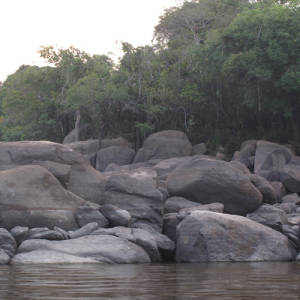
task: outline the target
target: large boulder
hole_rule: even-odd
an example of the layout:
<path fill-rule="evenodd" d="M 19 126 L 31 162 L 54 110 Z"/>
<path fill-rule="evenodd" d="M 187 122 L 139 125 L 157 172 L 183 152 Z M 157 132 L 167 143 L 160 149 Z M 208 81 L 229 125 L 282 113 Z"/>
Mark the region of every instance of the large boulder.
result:
<path fill-rule="evenodd" d="M 252 174 L 250 175 L 250 179 L 253 185 L 260 191 L 263 196 L 263 202 L 270 204 L 272 204 L 276 203 L 276 193 L 273 187 L 265 178 L 258 175 Z"/>
<path fill-rule="evenodd" d="M 205 211 L 195 212 L 185 218 L 177 227 L 177 239 L 176 262 L 201 262 L 224 261 L 287 261 L 292 260 L 296 257 L 296 252 L 285 236 L 278 232 L 265 226 L 240 216 L 222 214 Z"/>
<path fill-rule="evenodd" d="M 47 227 L 51 228 L 56 225 L 66 229 L 78 228 L 74 217 L 74 213 L 77 207 L 84 204 L 84 200 L 71 193 L 64 189 L 56 178 L 49 172 L 40 166 L 32 165 L 30 166 L 24 166 L 0 172 L 0 226 L 10 229 L 16 226 L 39 227 Z"/>
<path fill-rule="evenodd" d="M 254 158 L 256 150 L 256 145 L 257 141 L 255 140 L 249 140 L 242 143 L 240 151 L 235 153 L 233 160 L 239 161 L 245 165 L 248 169 L 252 170 L 254 166 L 253 167 L 254 162 Z"/>
<path fill-rule="evenodd" d="M 61 164 L 68 165 L 72 165 L 76 163 L 87 163 L 87 162 L 82 155 L 74 151 L 67 146 L 56 143 L 45 141 L 23 141 L 19 142 L 0 142 L 0 170 L 4 170 L 13 168 L 17 166 L 27 165 L 31 164 L 36 161 L 48 161 L 55 162 Z"/>
<path fill-rule="evenodd" d="M 69 259 L 74 258 L 78 258 L 78 262 L 92 262 L 96 261 L 114 263 L 149 263 L 150 259 L 146 252 L 140 247 L 124 239 L 109 235 L 87 235 L 79 238 L 61 241 L 35 240 L 25 240 L 20 246 L 18 250 L 18 254 L 14 257 L 12 262 L 13 264 L 28 263 L 57 263 L 59 258 L 59 262 L 69 262 Z M 41 255 L 41 251 L 54 251 L 60 254 L 57 260 L 55 255 L 51 255 L 51 259 L 47 258 L 47 255 Z M 66 257 L 66 261 L 63 260 L 63 254 L 72 255 Z"/>
<path fill-rule="evenodd" d="M 112 163 L 116 164 L 120 166 L 130 164 L 132 161 L 135 155 L 135 151 L 132 149 L 128 147 L 118 146 L 113 146 L 102 149 L 101 149 L 97 152 L 96 165 L 96 169 L 100 171 L 104 171 L 108 165 Z"/>
<path fill-rule="evenodd" d="M 127 174 L 111 175 L 107 181 L 103 204 L 111 204 L 121 209 L 128 211 L 132 217 L 131 221 L 133 225 L 137 221 L 141 220 L 153 226 L 159 230 L 161 230 L 162 226 L 163 200 L 163 194 L 156 188 L 156 183 L 152 178 L 135 173 L 131 173 Z"/>
<path fill-rule="evenodd" d="M 285 165 L 282 169 L 280 173 L 280 180 L 288 191 L 294 193 L 299 193 L 300 191 L 300 157 L 295 157 L 290 160 L 288 164 Z"/>
<path fill-rule="evenodd" d="M 142 148 L 138 152 L 134 159 L 134 163 L 146 161 L 153 159 L 166 159 L 174 157 L 189 156 L 192 152 L 192 146 L 185 133 L 179 131 L 171 130 L 167 130 L 165 131 L 158 132 L 149 136 L 145 141 Z"/>
<path fill-rule="evenodd" d="M 103 198 L 103 194 L 105 190 L 106 181 L 106 177 L 101 173 L 89 165 L 85 164 L 74 164 L 70 171 L 69 177 L 69 181 L 67 185 L 68 190 L 82 198 L 87 201 L 90 201 L 96 203 L 101 203 Z"/>
<path fill-rule="evenodd" d="M 280 173 L 283 168 L 293 157 L 293 153 L 286 147 L 278 144 L 265 141 L 261 140 L 256 143 L 256 147 L 255 160 L 254 170 L 255 174 L 259 175 L 271 181 L 279 181 L 280 177 Z"/>
<path fill-rule="evenodd" d="M 205 158 L 196 158 L 176 169 L 168 176 L 167 183 L 168 190 L 170 195 L 184 197 L 190 200 L 201 204 L 220 203 L 224 204 L 224 212 L 243 215 L 253 211 L 259 207 L 262 201 L 262 195 L 258 190 L 251 182 L 248 176 L 238 169 L 234 167 L 228 162 Z"/>

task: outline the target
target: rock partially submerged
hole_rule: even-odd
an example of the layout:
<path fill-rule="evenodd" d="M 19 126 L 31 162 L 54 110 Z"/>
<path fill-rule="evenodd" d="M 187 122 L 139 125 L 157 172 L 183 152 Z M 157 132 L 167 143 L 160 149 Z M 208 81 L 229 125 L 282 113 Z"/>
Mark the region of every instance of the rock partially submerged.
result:
<path fill-rule="evenodd" d="M 224 261 L 287 261 L 295 259 L 296 252 L 285 236 L 278 232 L 241 216 L 228 215 L 204 211 L 199 212 L 195 212 L 185 218 L 177 227 L 177 239 L 176 262 L 201 262 Z"/>
<path fill-rule="evenodd" d="M 90 235 L 79 238 L 61 241 L 35 240 L 26 240 L 19 246 L 18 253 L 13 259 L 12 264 L 33 263 L 51 263 L 64 262 L 65 258 L 67 263 L 71 261 L 80 262 L 96 262 L 94 261 L 110 263 L 149 263 L 150 259 L 146 252 L 140 247 L 126 240 L 110 235 Z M 51 256 L 47 255 L 49 251 L 56 251 Z"/>

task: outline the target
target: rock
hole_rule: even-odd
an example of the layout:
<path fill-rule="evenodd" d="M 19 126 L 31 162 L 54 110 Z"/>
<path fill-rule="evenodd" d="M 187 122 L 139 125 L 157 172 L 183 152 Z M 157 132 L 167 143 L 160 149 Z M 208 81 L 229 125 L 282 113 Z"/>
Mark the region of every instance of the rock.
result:
<path fill-rule="evenodd" d="M 109 164 L 114 163 L 120 166 L 130 164 L 132 161 L 135 155 L 135 151 L 132 149 L 127 147 L 119 146 L 113 146 L 102 149 L 100 149 L 97 153 L 96 165 L 96 169 L 100 171 L 104 171 Z"/>
<path fill-rule="evenodd" d="M 24 253 L 16 254 L 11 261 L 11 265 L 28 264 L 62 264 L 60 263 L 68 264 L 72 264 L 79 263 L 77 264 L 90 263 L 110 263 L 110 261 L 103 258 L 98 257 L 98 258 L 80 256 L 76 256 L 58 251 L 48 250 L 36 250 Z"/>
<path fill-rule="evenodd" d="M 55 225 L 53 229 L 59 233 L 63 236 L 63 239 L 68 239 L 70 238 L 68 232 L 64 230 L 63 229 L 56 226 Z"/>
<path fill-rule="evenodd" d="M 3 249 L 0 249 L 0 265 L 7 265 L 10 261 L 11 258 L 10 257 Z"/>
<path fill-rule="evenodd" d="M 106 180 L 105 176 L 101 173 L 96 170 L 92 167 L 88 165 L 78 164 L 74 164 L 71 169 L 70 173 L 70 177 L 68 185 L 68 190 L 82 198 L 89 201 L 96 203 L 102 203 L 103 194 L 105 190 Z"/>
<path fill-rule="evenodd" d="M 300 198 L 297 193 L 292 193 L 294 194 L 289 194 L 283 197 L 282 199 L 282 203 L 292 203 L 298 206 L 300 206 Z"/>
<path fill-rule="evenodd" d="M 259 207 L 262 201 L 262 195 L 254 186 L 251 182 L 248 176 L 227 162 L 204 158 L 196 158 L 176 169 L 168 176 L 167 183 L 168 191 L 171 196 L 180 196 L 202 204 L 208 204 L 218 202 L 224 204 L 224 212 L 229 213 L 242 215 L 253 211 Z"/>
<path fill-rule="evenodd" d="M 136 241 L 136 239 L 133 233 L 133 229 L 132 228 L 122 227 L 116 227 L 112 228 L 100 228 L 91 233 L 91 235 L 112 235 L 118 237 L 122 239 L 125 239 L 133 243 L 137 242 Z"/>
<path fill-rule="evenodd" d="M 169 239 L 166 235 L 162 234 L 154 229 L 150 226 L 149 225 L 139 222 L 134 224 L 135 228 L 143 229 L 144 230 L 150 233 L 155 240 L 158 246 L 159 250 L 168 251 L 173 251 L 175 248 L 175 246 L 172 240 Z"/>
<path fill-rule="evenodd" d="M 265 226 L 240 216 L 222 214 L 205 211 L 195 212 L 185 218 L 177 227 L 177 239 L 176 262 L 202 262 L 225 261 L 286 261 L 293 260 L 296 255 L 295 249 L 289 244 L 288 239 L 280 233 Z"/>
<path fill-rule="evenodd" d="M 182 209 L 178 212 L 177 217 L 179 220 L 183 220 L 186 216 L 196 211 L 210 211 L 219 213 L 223 213 L 224 209 L 224 205 L 221 203 L 210 203 L 212 204 L 203 205 L 199 205 L 194 207 L 186 208 Z"/>
<path fill-rule="evenodd" d="M 133 148 L 131 143 L 126 140 L 126 139 L 122 137 L 117 137 L 119 138 L 108 139 L 110 138 L 103 139 L 100 141 L 101 149 L 107 148 L 113 146 L 125 147 L 129 148 Z"/>
<path fill-rule="evenodd" d="M 151 260 L 151 262 L 160 262 L 161 258 L 156 241 L 150 233 L 144 230 L 140 229 L 133 229 L 133 234 L 136 240 L 136 242 L 135 243 L 141 247 L 146 251 L 149 256 Z"/>
<path fill-rule="evenodd" d="M 258 141 L 257 144 L 255 158 L 255 163 L 254 170 L 255 174 L 259 175 L 271 181 L 279 181 L 280 177 L 280 173 L 284 166 L 292 159 L 293 155 L 291 151 L 287 148 L 278 144 L 273 143 L 265 141 Z"/>
<path fill-rule="evenodd" d="M 250 175 L 250 179 L 254 186 L 260 191 L 263 196 L 263 202 L 270 204 L 272 204 L 276 203 L 276 194 L 274 190 L 272 185 L 264 178 L 258 175 L 253 175 Z"/>
<path fill-rule="evenodd" d="M 171 240 L 175 243 L 176 243 L 176 231 L 177 225 L 182 221 L 177 217 L 177 213 L 167 213 L 169 214 L 165 214 L 163 218 L 163 234 L 165 235 Z"/>
<path fill-rule="evenodd" d="M 76 142 L 67 144 L 68 147 L 77 152 L 83 155 L 86 159 L 86 160 L 90 161 L 100 148 L 99 140 L 94 140 L 96 139 L 92 140 L 80 141 Z"/>
<path fill-rule="evenodd" d="M 65 229 L 71 229 L 78 228 L 74 217 L 74 213 L 78 206 L 83 205 L 85 201 L 64 189 L 56 178 L 50 172 L 39 166 L 33 165 L 31 166 L 24 166 L 0 172 L 0 203 L 1 207 L 0 216 L 0 226 L 10 229 L 16 226 L 35 227 L 47 227 L 52 228 L 57 225 Z"/>
<path fill-rule="evenodd" d="M 59 232 L 54 230 L 50 230 L 47 228 L 42 228 L 41 230 L 35 231 L 33 230 L 35 229 L 30 229 L 29 232 L 28 239 L 38 239 L 55 240 L 64 240 L 65 238 L 65 236 Z"/>
<path fill-rule="evenodd" d="M 268 204 L 263 204 L 265 205 L 260 206 L 257 210 L 250 214 L 247 214 L 247 218 L 248 218 L 254 221 L 267 226 L 275 230 L 280 231 L 281 231 L 282 227 L 282 225 L 286 225 L 288 222 L 287 216 L 285 212 L 285 211 Z"/>
<path fill-rule="evenodd" d="M 241 162 L 236 160 L 231 160 L 233 161 L 230 161 L 231 166 L 238 169 L 243 172 L 243 174 L 250 176 L 251 174 L 251 173 L 247 167 L 242 163 Z"/>
<path fill-rule="evenodd" d="M 145 141 L 142 148 L 138 152 L 135 157 L 134 163 L 147 161 L 151 159 L 166 159 L 174 157 L 189 156 L 192 152 L 192 146 L 185 133 L 178 131 L 172 130 L 168 130 L 155 133 L 149 136 Z"/>
<path fill-rule="evenodd" d="M 286 214 L 288 214 L 295 213 L 298 206 L 296 204 L 292 203 L 285 202 L 287 203 L 280 203 L 280 204 L 278 203 L 273 206 L 277 208 L 278 208 L 286 212 Z"/>
<path fill-rule="evenodd" d="M 71 166 L 66 164 L 59 163 L 51 161 L 33 161 L 32 164 L 41 166 L 42 167 L 46 169 L 56 177 L 65 188 L 67 187 L 67 184 L 69 180 L 69 176 L 71 168 Z"/>
<path fill-rule="evenodd" d="M 160 191 L 156 187 L 155 181 L 150 178 L 141 176 L 135 176 L 131 174 L 120 174 L 118 175 L 113 175 L 108 179 L 104 196 L 105 199 L 103 204 L 111 204 L 129 212 L 132 218 L 132 223 L 141 220 L 155 227 L 160 231 L 162 226 L 163 197 Z"/>
<path fill-rule="evenodd" d="M 79 229 L 75 231 L 71 232 L 69 232 L 69 237 L 72 239 L 78 238 L 84 236 L 91 234 L 91 233 L 99 228 L 98 224 L 95 222 L 93 222 L 85 225 Z"/>
<path fill-rule="evenodd" d="M 2 228 L 0 228 L 0 249 L 4 250 L 9 257 L 12 257 L 14 254 L 16 250 L 17 246 L 16 242 L 12 235 L 6 229 Z"/>
<path fill-rule="evenodd" d="M 281 202 L 281 200 L 286 194 L 287 193 L 285 188 L 283 184 L 280 182 L 271 182 L 271 184 L 273 188 L 275 194 L 276 200 L 276 202 Z"/>
<path fill-rule="evenodd" d="M 234 159 L 239 161 L 245 165 L 248 169 L 253 170 L 254 166 L 254 164 L 253 157 L 255 156 L 257 140 L 249 140 L 242 143 L 241 148 L 241 149 L 236 157 L 234 157 Z"/>
<path fill-rule="evenodd" d="M 207 147 L 205 143 L 202 143 L 194 145 L 192 149 L 192 154 L 190 155 L 202 155 L 207 153 Z"/>
<path fill-rule="evenodd" d="M 67 254 L 81 258 L 91 259 L 99 261 L 105 261 L 113 263 L 149 263 L 150 259 L 146 252 L 140 247 L 126 240 L 110 235 L 89 235 L 78 238 L 61 241 L 35 240 L 27 240 L 22 243 L 18 249 L 18 253 L 14 258 L 13 263 L 16 264 L 21 262 L 25 259 L 19 260 L 20 254 L 26 254 L 31 253 L 33 258 L 36 251 L 40 251 L 44 250 L 49 251 L 56 251 L 62 254 Z M 36 262 L 33 259 L 32 263 Z M 40 264 L 43 261 L 39 261 Z M 27 260 L 28 264 L 29 260 Z"/>
<path fill-rule="evenodd" d="M 287 190 L 293 193 L 295 193 L 300 192 L 300 157 L 295 157 L 290 160 L 288 164 L 285 165 L 282 169 L 280 173 L 280 180 L 284 185 Z"/>
<path fill-rule="evenodd" d="M 106 205 L 101 206 L 100 210 L 103 215 L 108 219 L 111 226 L 113 227 L 117 226 L 121 226 L 128 227 L 130 223 L 131 219 L 131 216 L 129 212 L 125 210 L 119 209 L 119 208 L 115 206 L 110 204 L 106 204 Z"/>
<path fill-rule="evenodd" d="M 86 224 L 93 223 L 97 223 L 99 227 L 108 227 L 109 223 L 109 221 L 104 217 L 102 213 L 98 212 L 100 211 L 87 205 L 85 205 L 77 208 L 75 212 L 75 217 L 78 225 L 81 227 L 85 226 Z"/>
<path fill-rule="evenodd" d="M 56 143 L 44 141 L 23 141 L 19 142 L 0 142 L 0 169 L 5 170 L 13 168 L 20 166 L 32 164 L 34 162 L 48 161 L 54 162 L 65 165 L 72 165 L 75 163 L 81 163 L 86 164 L 87 162 L 82 155 L 72 150 L 68 147 L 64 145 Z"/>
<path fill-rule="evenodd" d="M 10 232 L 16 241 L 18 246 L 19 245 L 23 242 L 23 241 L 27 239 L 29 232 L 29 228 L 27 227 L 20 226 L 16 226 L 10 230 Z"/>
<path fill-rule="evenodd" d="M 218 160 L 226 160 L 227 159 L 225 154 L 221 152 L 217 152 L 215 157 L 217 161 Z"/>
<path fill-rule="evenodd" d="M 300 225 L 300 215 L 295 215 L 297 216 L 288 217 L 288 221 L 289 225 L 293 226 L 294 225 Z"/>
<path fill-rule="evenodd" d="M 199 206 L 199 203 L 195 202 L 193 202 L 182 197 L 176 197 L 176 196 L 167 199 L 164 206 L 164 212 L 165 214 L 172 213 L 176 213 L 180 211 L 181 209 L 188 208 L 192 207 Z"/>

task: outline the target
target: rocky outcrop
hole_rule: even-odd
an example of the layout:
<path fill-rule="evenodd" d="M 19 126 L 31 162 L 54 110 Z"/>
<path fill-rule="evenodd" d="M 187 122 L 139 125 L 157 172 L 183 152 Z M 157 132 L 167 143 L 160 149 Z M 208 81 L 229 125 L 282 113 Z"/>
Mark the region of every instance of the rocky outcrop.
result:
<path fill-rule="evenodd" d="M 138 152 L 134 159 L 134 163 L 147 161 L 153 159 L 166 159 L 174 157 L 189 156 L 192 152 L 192 146 L 186 135 L 183 132 L 171 130 L 168 130 L 155 133 L 149 136 L 145 141 L 142 148 Z"/>
<path fill-rule="evenodd" d="M 84 204 L 84 200 L 69 192 L 64 189 L 56 178 L 49 172 L 45 169 L 39 166 L 31 165 L 33 166 L 24 166 L 0 172 L 0 226 L 10 229 L 16 226 L 39 227 L 46 227 L 53 228 L 53 226 L 59 226 L 66 229 L 78 228 L 74 217 L 74 213 L 77 207 Z"/>
<path fill-rule="evenodd" d="M 173 196 L 180 196 L 201 204 L 206 204 L 218 202 L 224 204 L 224 211 L 228 213 L 237 214 L 244 214 L 252 212 L 260 206 L 262 201 L 262 195 L 258 190 L 251 182 L 248 176 L 236 168 L 232 167 L 230 163 L 206 158 L 196 158 L 176 169 L 168 176 L 167 183 L 169 194 Z"/>
<path fill-rule="evenodd" d="M 240 216 L 229 215 L 203 211 L 201 212 L 195 212 L 185 218 L 177 227 L 177 237 L 176 262 L 201 262 L 224 261 L 286 261 L 293 260 L 296 255 L 295 249 L 289 244 L 288 239 L 282 234 L 267 227 Z"/>
<path fill-rule="evenodd" d="M 280 174 L 280 180 L 288 191 L 293 193 L 297 193 L 300 192 L 300 157 L 294 157 L 281 169 Z"/>

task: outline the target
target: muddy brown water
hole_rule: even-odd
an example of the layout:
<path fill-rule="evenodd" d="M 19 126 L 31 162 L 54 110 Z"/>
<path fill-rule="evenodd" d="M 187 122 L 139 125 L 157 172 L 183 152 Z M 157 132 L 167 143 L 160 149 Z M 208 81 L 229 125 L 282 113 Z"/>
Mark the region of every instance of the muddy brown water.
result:
<path fill-rule="evenodd" d="M 102 265 L 96 264 L 74 265 L 44 265 L 0 266 L 0 300 L 28 299 L 32 300 L 41 299 L 45 300 L 94 299 L 113 299 L 122 300 L 141 299 L 145 300 L 160 299 L 178 299 L 182 300 L 189 299 L 216 299 L 220 300 L 235 299 L 243 300 L 256 299 L 300 299 L 300 263 L 280 263 L 222 263 L 200 264 L 160 264 L 138 265 Z"/>

